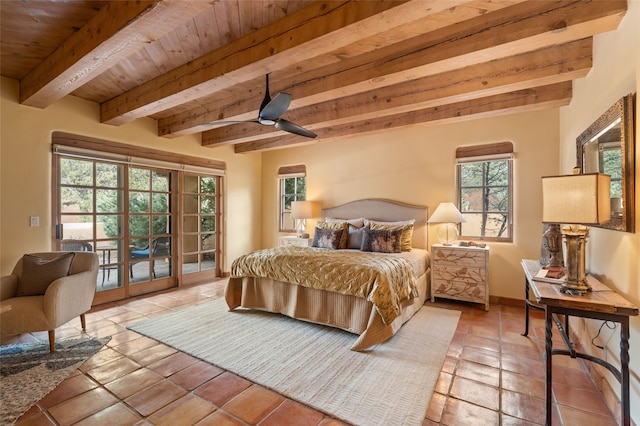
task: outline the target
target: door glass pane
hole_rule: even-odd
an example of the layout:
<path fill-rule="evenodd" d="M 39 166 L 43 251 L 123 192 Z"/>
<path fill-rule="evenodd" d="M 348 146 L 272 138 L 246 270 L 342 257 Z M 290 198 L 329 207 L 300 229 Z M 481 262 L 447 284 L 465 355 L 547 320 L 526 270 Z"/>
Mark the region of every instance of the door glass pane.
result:
<path fill-rule="evenodd" d="M 60 218 L 62 225 L 62 234 L 61 236 L 63 240 L 85 240 L 89 241 L 94 239 L 94 229 L 93 216 L 89 215 L 64 215 Z"/>
<path fill-rule="evenodd" d="M 198 235 L 183 235 L 182 242 L 183 240 L 183 253 L 187 254 L 190 253 L 194 253 L 198 251 L 198 239 L 199 239 Z"/>
<path fill-rule="evenodd" d="M 166 234 L 171 233 L 171 227 L 170 216 L 163 216 L 153 215 L 153 235 Z"/>
<path fill-rule="evenodd" d="M 215 232 L 215 226 L 216 220 L 215 216 L 203 216 L 201 221 L 202 223 L 202 227 L 201 231 L 204 232 Z"/>
<path fill-rule="evenodd" d="M 198 213 L 198 196 L 196 195 L 184 195 L 183 200 L 183 213 L 188 214 Z"/>
<path fill-rule="evenodd" d="M 96 192 L 96 207 L 97 213 L 116 213 L 121 211 L 118 201 L 121 190 L 97 189 Z"/>
<path fill-rule="evenodd" d="M 168 194 L 160 193 L 153 193 L 152 196 L 153 202 L 152 207 L 152 211 L 156 213 L 165 212 L 170 212 L 170 200 Z"/>
<path fill-rule="evenodd" d="M 152 181 L 153 185 L 152 190 L 160 192 L 167 192 L 170 187 L 170 178 L 171 174 L 167 171 L 153 171 L 153 179 Z"/>
<path fill-rule="evenodd" d="M 148 213 L 150 210 L 150 193 L 146 192 L 135 192 L 133 191 L 129 193 L 129 209 L 131 213 Z"/>
<path fill-rule="evenodd" d="M 129 188 L 136 190 L 150 190 L 150 170 L 146 169 L 142 169 L 133 167 L 129 167 Z"/>
<path fill-rule="evenodd" d="M 211 214 L 215 213 L 215 196 L 202 196 L 201 199 L 201 213 L 207 213 Z"/>
<path fill-rule="evenodd" d="M 123 221 L 123 215 L 96 215 L 97 225 L 97 238 L 100 239 L 114 238 L 123 237 L 123 229 L 122 225 Z"/>
<path fill-rule="evenodd" d="M 216 253 L 213 252 L 209 253 L 203 253 L 201 259 L 201 270 L 203 271 L 208 270 L 212 270 L 216 268 L 215 258 L 215 254 Z"/>
<path fill-rule="evenodd" d="M 129 234 L 132 236 L 147 236 L 150 234 L 149 223 L 149 216 L 137 215 L 139 216 L 131 216 L 129 219 Z"/>
<path fill-rule="evenodd" d="M 184 176 L 183 183 L 183 191 L 193 193 L 198 192 L 198 177 L 193 175 L 189 175 L 185 174 Z"/>
<path fill-rule="evenodd" d="M 215 194 L 216 192 L 216 178 L 210 177 L 202 177 L 201 180 L 201 187 L 200 191 L 201 193 L 210 194 Z"/>
<path fill-rule="evenodd" d="M 123 186 L 120 184 L 121 180 L 122 170 L 123 166 L 114 164 L 102 163 L 96 163 L 96 186 L 101 187 L 117 188 Z"/>
<path fill-rule="evenodd" d="M 93 191 L 89 188 L 67 187 L 61 187 L 60 211 L 63 213 L 82 213 L 93 212 Z"/>
<path fill-rule="evenodd" d="M 215 250 L 215 234 L 203 234 L 201 240 L 202 245 L 201 247 L 201 251 L 204 251 Z"/>
<path fill-rule="evenodd" d="M 198 216 L 183 216 L 183 223 L 182 230 L 184 233 L 197 232 L 198 232 Z"/>
<path fill-rule="evenodd" d="M 65 185 L 88 186 L 93 186 L 93 161 L 89 161 L 66 158 L 61 158 L 59 163 L 60 169 L 60 184 Z"/>

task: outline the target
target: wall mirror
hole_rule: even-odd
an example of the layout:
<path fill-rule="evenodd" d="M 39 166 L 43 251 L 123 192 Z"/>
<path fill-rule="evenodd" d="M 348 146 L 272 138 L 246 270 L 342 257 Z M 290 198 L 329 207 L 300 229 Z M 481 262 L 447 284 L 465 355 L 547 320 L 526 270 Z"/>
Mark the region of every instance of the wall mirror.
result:
<path fill-rule="evenodd" d="M 635 139 L 634 117 L 635 93 L 623 97 L 617 102 L 576 139 L 577 164 L 582 173 L 590 173 L 601 172 L 611 176 L 611 221 L 598 226 L 604 228 L 628 232 L 635 232 Z"/>

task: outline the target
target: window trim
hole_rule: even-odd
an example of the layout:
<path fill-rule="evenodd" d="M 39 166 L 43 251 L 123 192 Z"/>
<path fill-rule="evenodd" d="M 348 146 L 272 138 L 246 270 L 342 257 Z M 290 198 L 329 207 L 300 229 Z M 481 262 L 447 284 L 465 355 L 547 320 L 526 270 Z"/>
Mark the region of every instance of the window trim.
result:
<path fill-rule="evenodd" d="M 513 241 L 513 222 L 514 216 L 513 207 L 514 203 L 513 178 L 513 163 L 514 155 L 512 142 L 500 142 L 496 143 L 465 147 L 461 147 L 456 150 L 456 203 L 459 210 L 463 213 L 461 207 L 461 198 L 462 194 L 461 181 L 461 165 L 467 163 L 487 162 L 504 160 L 508 160 L 508 180 L 507 185 L 508 197 L 507 228 L 509 237 L 488 237 L 464 235 L 462 232 L 462 225 L 458 223 L 459 237 L 474 241 L 503 242 L 509 243 Z M 492 213 L 482 211 L 482 215 Z M 482 188 L 491 187 L 484 185 L 483 181 Z"/>

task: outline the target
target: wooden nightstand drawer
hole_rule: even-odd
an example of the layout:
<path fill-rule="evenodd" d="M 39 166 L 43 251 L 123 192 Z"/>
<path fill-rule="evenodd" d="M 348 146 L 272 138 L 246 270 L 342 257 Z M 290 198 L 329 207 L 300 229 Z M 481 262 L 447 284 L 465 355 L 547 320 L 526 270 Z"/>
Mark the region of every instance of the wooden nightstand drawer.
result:
<path fill-rule="evenodd" d="M 441 265 L 448 265 L 456 267 L 463 266 L 479 267 L 484 268 L 485 264 L 485 253 L 479 249 L 473 249 L 473 251 L 444 248 L 433 248 L 433 258 L 437 259 L 437 263 Z"/>
<path fill-rule="evenodd" d="M 485 304 L 485 309 L 489 310 L 489 291 L 488 282 L 489 248 L 468 247 L 433 245 L 432 250 L 431 275 L 431 300 L 435 301 L 435 297 L 440 297 Z"/>
<path fill-rule="evenodd" d="M 486 282 L 486 270 L 484 266 L 478 267 L 474 266 L 466 267 L 459 267 L 452 265 L 444 265 L 436 264 L 433 268 L 433 280 L 453 281 L 457 281 L 469 283 L 478 282 Z"/>

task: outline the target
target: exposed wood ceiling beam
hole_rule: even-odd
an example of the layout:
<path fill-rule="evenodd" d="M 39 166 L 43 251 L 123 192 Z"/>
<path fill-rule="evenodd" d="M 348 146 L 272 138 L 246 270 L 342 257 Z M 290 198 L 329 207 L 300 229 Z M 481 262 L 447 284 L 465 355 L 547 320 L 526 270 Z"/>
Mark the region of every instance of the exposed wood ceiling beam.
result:
<path fill-rule="evenodd" d="M 493 60 L 579 39 L 616 28 L 626 9 L 626 2 L 597 2 L 589 3 L 579 2 L 530 2 L 518 4 L 488 15 L 468 20 L 451 27 L 421 36 L 303 74 L 275 87 L 280 91 L 290 92 L 295 97 L 286 119 L 291 119 L 294 109 L 339 98 L 374 89 L 380 89 L 409 80 L 454 70 L 480 62 Z M 193 106 L 186 111 L 169 117 L 159 119 L 159 135 L 171 137 L 203 131 L 202 124 L 219 120 L 255 120 L 261 95 L 248 93 L 212 100 L 209 104 L 202 106 Z M 220 127 L 210 131 L 223 141 L 229 129 Z M 304 126 L 318 121 L 300 121 Z M 206 140 L 216 140 L 215 136 L 207 135 Z M 231 139 L 227 143 L 236 143 Z M 259 133 L 265 130 L 254 130 Z"/>
<path fill-rule="evenodd" d="M 101 122 L 118 125 L 143 116 L 152 115 L 241 83 L 261 78 L 267 73 L 279 70 L 357 42 L 394 28 L 401 28 L 406 23 L 473 0 L 451 0 L 426 3 L 422 0 L 404 0 L 400 1 L 378 2 L 363 1 L 359 2 L 336 1 L 318 2 L 186 64 L 101 104 Z"/>
<path fill-rule="evenodd" d="M 311 130 L 345 124 L 349 122 L 378 119 L 385 116 L 411 112 L 442 104 L 447 104 L 572 80 L 586 76 L 592 65 L 592 37 L 558 46 L 554 46 L 508 58 L 504 58 L 387 87 L 313 105 L 288 112 L 285 119 L 298 123 L 305 123 L 305 127 Z M 286 134 L 270 126 L 263 126 L 251 123 L 223 127 L 203 134 L 202 145 L 239 143 Z"/>
<path fill-rule="evenodd" d="M 20 81 L 20 94 L 21 104 L 43 108 L 69 94 L 87 82 L 137 51 L 147 44 L 172 30 L 186 20 L 195 16 L 210 5 L 204 2 L 163 1 L 156 0 L 135 2 L 129 1 L 109 2 L 89 21 Z"/>
<path fill-rule="evenodd" d="M 432 125 L 478 118 L 564 106 L 570 103 L 572 94 L 572 81 L 557 84 L 470 100 L 447 105 L 438 106 L 407 114 L 385 117 L 379 120 L 368 120 L 315 130 L 322 142 L 338 138 L 351 137 L 365 135 L 369 133 L 428 124 Z M 294 136 L 285 136 L 239 144 L 234 147 L 236 153 L 244 153 L 269 150 L 308 144 L 313 142 Z"/>

